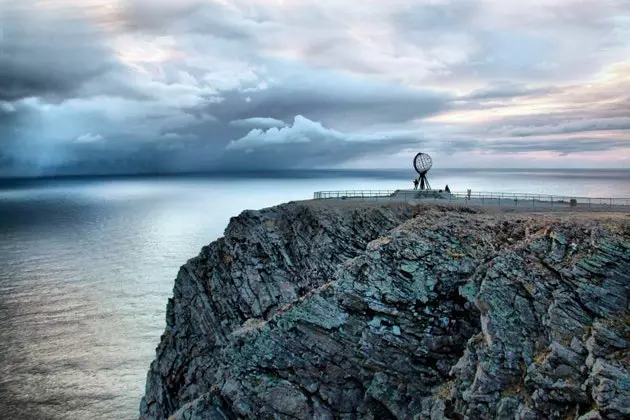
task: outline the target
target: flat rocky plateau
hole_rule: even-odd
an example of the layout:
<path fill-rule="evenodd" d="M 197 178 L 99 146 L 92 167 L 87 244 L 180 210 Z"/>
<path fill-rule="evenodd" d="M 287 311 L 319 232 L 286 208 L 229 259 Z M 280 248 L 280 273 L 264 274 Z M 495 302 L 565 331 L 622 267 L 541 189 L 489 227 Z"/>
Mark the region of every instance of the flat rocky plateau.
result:
<path fill-rule="evenodd" d="M 140 418 L 144 419 L 630 419 L 630 215 L 619 213 L 512 213 L 459 206 L 312 202 L 288 203 L 259 211 L 246 211 L 231 220 L 223 237 L 207 246 L 180 269 L 167 310 L 166 327 L 147 378 L 146 392 L 140 407 Z"/>

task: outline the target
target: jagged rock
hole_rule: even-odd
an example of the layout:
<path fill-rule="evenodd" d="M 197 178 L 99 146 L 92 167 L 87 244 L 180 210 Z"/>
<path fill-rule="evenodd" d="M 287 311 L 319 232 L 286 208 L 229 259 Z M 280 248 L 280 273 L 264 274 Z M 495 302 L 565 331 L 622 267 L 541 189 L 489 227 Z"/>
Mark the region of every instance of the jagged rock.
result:
<path fill-rule="evenodd" d="M 630 272 L 629 221 L 622 218 L 552 216 L 496 213 L 488 214 L 463 207 L 309 203 L 292 203 L 260 211 L 248 211 L 231 220 L 224 237 L 206 247 L 180 270 L 167 309 L 167 325 L 147 378 L 147 390 L 139 411 L 143 419 L 317 418 L 408 419 L 496 418 L 501 419 L 630 418 L 630 375 L 628 351 Z"/>

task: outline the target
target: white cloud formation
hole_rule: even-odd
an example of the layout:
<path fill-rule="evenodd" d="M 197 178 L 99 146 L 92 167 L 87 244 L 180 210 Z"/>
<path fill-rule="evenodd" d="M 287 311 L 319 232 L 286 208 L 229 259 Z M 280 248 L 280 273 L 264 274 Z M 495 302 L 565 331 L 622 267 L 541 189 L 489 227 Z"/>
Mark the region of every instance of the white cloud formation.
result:
<path fill-rule="evenodd" d="M 356 146 L 358 150 L 367 145 L 372 146 L 395 144 L 401 140 L 409 144 L 420 144 L 413 138 L 421 135 L 416 132 L 381 133 L 364 134 L 360 133 L 345 133 L 324 127 L 320 122 L 312 121 L 298 114 L 291 126 L 273 127 L 265 130 L 261 129 L 254 129 L 242 138 L 232 141 L 225 148 L 229 150 L 244 150 L 253 151 L 259 149 L 286 147 L 298 146 L 307 143 L 311 143 L 312 147 L 333 149 L 339 147 Z"/>
<path fill-rule="evenodd" d="M 98 142 L 104 140 L 104 136 L 103 136 L 99 134 L 86 133 L 86 134 L 81 135 L 76 138 L 76 142 L 81 143 L 91 143 Z"/>
<path fill-rule="evenodd" d="M 234 126 L 249 128 L 262 128 L 285 127 L 287 124 L 283 121 L 278 119 L 266 117 L 254 117 L 250 118 L 230 121 L 230 124 Z"/>
<path fill-rule="evenodd" d="M 8 113 L 15 112 L 15 107 L 11 102 L 5 101 L 0 101 L 0 110 L 6 113 Z"/>
<path fill-rule="evenodd" d="M 237 140 L 230 142 L 225 148 L 229 150 L 250 150 L 285 144 L 306 143 L 313 141 L 321 141 L 342 140 L 342 135 L 338 132 L 324 128 L 320 123 L 311 121 L 300 115 L 296 116 L 292 126 L 279 128 L 273 127 L 266 130 L 258 129 L 253 129 L 245 136 Z"/>

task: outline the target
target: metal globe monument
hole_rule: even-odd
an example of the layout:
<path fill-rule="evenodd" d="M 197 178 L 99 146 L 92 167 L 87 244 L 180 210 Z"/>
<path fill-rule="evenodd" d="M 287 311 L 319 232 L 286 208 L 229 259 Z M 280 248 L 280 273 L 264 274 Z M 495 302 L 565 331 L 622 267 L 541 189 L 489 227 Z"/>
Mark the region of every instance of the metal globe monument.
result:
<path fill-rule="evenodd" d="M 433 162 L 431 156 L 426 153 L 421 152 L 416 155 L 413 161 L 414 168 L 418 172 L 419 176 L 417 180 L 419 182 L 421 190 L 429 190 L 431 189 L 430 185 L 426 176 L 427 172 L 432 168 Z"/>

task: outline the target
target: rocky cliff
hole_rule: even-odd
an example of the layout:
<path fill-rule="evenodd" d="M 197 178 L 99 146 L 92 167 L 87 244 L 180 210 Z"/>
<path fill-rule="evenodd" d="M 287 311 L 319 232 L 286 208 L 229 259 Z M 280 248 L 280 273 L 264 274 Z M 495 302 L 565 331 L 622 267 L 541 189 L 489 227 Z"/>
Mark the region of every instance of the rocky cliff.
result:
<path fill-rule="evenodd" d="M 180 269 L 167 310 L 167 325 L 148 375 L 146 393 L 139 410 L 143 419 L 235 419 L 239 418 L 360 419 L 615 419 L 630 418 L 630 217 L 623 215 L 553 215 L 486 213 L 471 209 L 427 206 L 306 203 L 292 203 L 260 211 L 247 211 L 232 219 L 223 237 L 210 245 Z"/>

